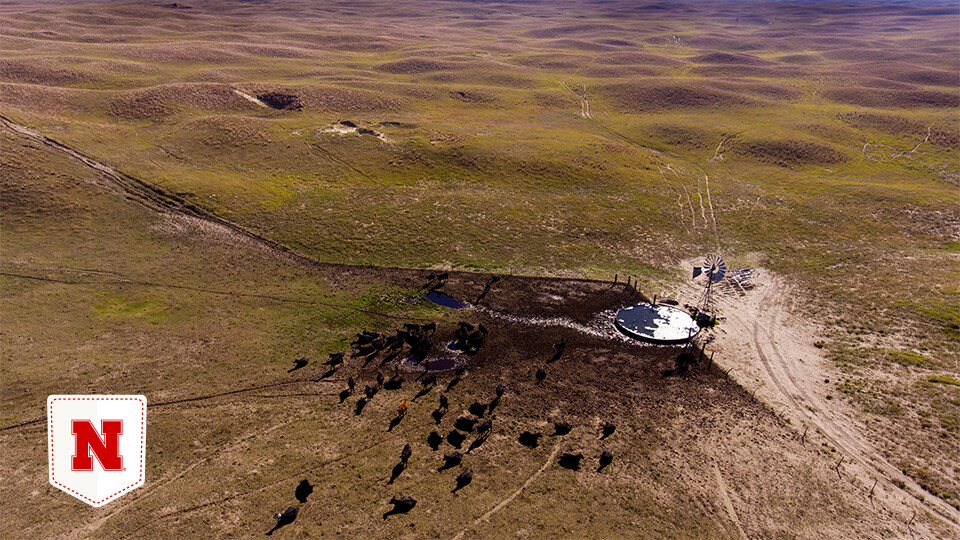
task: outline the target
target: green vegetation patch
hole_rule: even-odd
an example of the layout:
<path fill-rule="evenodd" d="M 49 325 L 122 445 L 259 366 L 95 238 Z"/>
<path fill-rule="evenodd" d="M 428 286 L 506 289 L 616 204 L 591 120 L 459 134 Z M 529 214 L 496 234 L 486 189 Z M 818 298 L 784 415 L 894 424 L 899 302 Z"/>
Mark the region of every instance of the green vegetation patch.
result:
<path fill-rule="evenodd" d="M 174 310 L 174 306 L 168 305 L 160 299 L 153 297 L 128 297 L 121 295 L 110 295 L 97 302 L 91 309 L 92 313 L 103 318 L 138 318 L 154 324 L 157 324 L 169 317 Z"/>
<path fill-rule="evenodd" d="M 944 375 L 936 375 L 928 378 L 928 382 L 934 383 L 956 386 L 960 387 L 960 380 L 950 376 Z"/>
<path fill-rule="evenodd" d="M 892 351 L 892 350 L 887 352 L 886 358 L 895 363 L 906 366 L 924 367 L 930 360 L 926 355 L 909 350 Z"/>

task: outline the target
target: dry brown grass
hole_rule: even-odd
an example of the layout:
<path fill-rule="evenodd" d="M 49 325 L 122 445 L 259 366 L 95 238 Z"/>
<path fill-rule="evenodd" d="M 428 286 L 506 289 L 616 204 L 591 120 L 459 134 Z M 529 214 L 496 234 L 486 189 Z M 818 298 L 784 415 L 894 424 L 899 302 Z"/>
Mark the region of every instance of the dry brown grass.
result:
<path fill-rule="evenodd" d="M 913 135 L 919 133 L 924 130 L 924 126 L 922 122 L 895 115 L 875 113 L 860 113 L 853 112 L 840 114 L 839 118 L 851 125 L 859 129 L 872 129 L 896 135 Z"/>
<path fill-rule="evenodd" d="M 541 42 L 541 46 L 549 48 L 565 49 L 572 50 L 592 52 L 603 52 L 617 50 L 617 47 L 603 44 L 597 42 L 574 39 L 559 39 L 555 40 Z"/>
<path fill-rule="evenodd" d="M 639 76 L 646 77 L 655 77 L 664 75 L 666 68 L 643 65 L 617 65 L 615 66 L 591 66 L 583 69 L 581 73 L 585 76 L 597 78 L 622 78 Z"/>
<path fill-rule="evenodd" d="M 575 36 L 593 36 L 608 31 L 623 31 L 621 27 L 609 24 L 578 24 L 554 26 L 536 30 L 532 30 L 525 33 L 525 37 L 538 38 L 557 38 Z"/>
<path fill-rule="evenodd" d="M 793 66 L 774 66 L 770 67 L 756 66 L 712 65 L 694 66 L 689 72 L 706 78 L 721 77 L 761 78 L 770 79 L 796 79 L 811 76 L 809 69 Z"/>
<path fill-rule="evenodd" d="M 211 116 L 189 122 L 182 127 L 182 132 L 178 139 L 180 143 L 189 146 L 201 145 L 210 146 L 229 146 L 237 148 L 265 145 L 271 142 L 268 135 L 271 125 L 265 120 L 253 118 L 238 118 L 231 116 Z"/>
<path fill-rule="evenodd" d="M 934 279 L 956 255 L 957 111 L 958 9 L 892 5 L 756 3 L 518 2 L 476 5 L 462 2 L 191 1 L 192 10 L 174 10 L 154 3 L 36 4 L 0 2 L 0 112 L 118 167 L 191 196 L 194 202 L 325 260 L 389 266 L 463 266 L 494 271 L 599 275 L 642 271 L 644 279 L 666 281 L 678 258 L 715 249 L 760 260 L 805 285 L 802 296 L 821 302 L 843 330 L 822 339 L 842 341 L 878 370 L 877 381 L 899 378 L 858 408 L 862 437 L 879 449 L 906 432 L 909 446 L 888 451 L 891 462 L 908 455 L 911 474 L 955 504 L 960 489 L 949 446 L 957 441 L 956 406 L 921 384 L 943 374 L 926 368 L 888 372 L 886 348 L 925 350 L 929 365 L 944 370 L 955 364 L 956 292 Z M 261 108 L 231 93 L 235 87 L 249 93 L 276 91 L 300 97 L 304 110 L 279 112 Z M 922 280 L 852 278 L 850 268 L 864 269 L 866 253 L 874 260 L 913 261 L 902 273 Z M 345 118 L 384 132 L 390 140 L 324 133 L 323 128 Z M 587 90 L 593 119 L 585 118 L 580 100 L 557 82 Z M 768 522 L 747 530 L 769 536 L 799 527 Z M 761 484 L 771 479 L 763 472 L 739 480 Z M 16 192 L 16 199 L 35 206 L 44 200 Z M 926 410 L 942 420 L 919 420 Z M 891 320 L 909 322 L 890 331 Z M 855 311 L 862 302 L 878 309 Z"/>
<path fill-rule="evenodd" d="M 110 100 L 109 107 L 111 114 L 120 118 L 129 119 L 160 118 L 187 109 L 193 109 L 208 112 L 231 112 L 256 110 L 256 106 L 236 94 L 230 86 L 212 83 L 182 83 L 180 84 L 162 85 L 141 89 L 119 92 Z"/>
<path fill-rule="evenodd" d="M 960 106 L 960 93 L 931 90 L 893 90 L 871 89 L 856 87 L 836 87 L 823 90 L 823 95 L 833 101 L 866 107 L 894 107 L 899 108 L 918 107 L 955 108 Z"/>
<path fill-rule="evenodd" d="M 92 102 L 97 100 L 91 96 L 99 93 L 93 91 L 49 86 L 21 84 L 0 83 L 0 103 L 35 113 L 62 113 L 70 111 L 85 113 L 92 112 L 94 108 Z"/>
<path fill-rule="evenodd" d="M 458 70 L 464 67 L 456 63 L 434 60 L 423 58 L 408 58 L 406 59 L 385 63 L 378 66 L 377 69 L 390 73 L 399 74 L 416 74 L 440 71 Z"/>
<path fill-rule="evenodd" d="M 799 166 L 815 164 L 828 164 L 839 163 L 845 160 L 844 155 L 833 147 L 820 143 L 809 141 L 787 139 L 789 140 L 753 140 L 737 141 L 731 146 L 731 150 L 736 154 L 766 163 L 771 163 L 782 166 Z"/>
<path fill-rule="evenodd" d="M 103 78 L 88 70 L 81 70 L 65 67 L 63 63 L 47 59 L 33 59 L 29 60 L 0 60 L 0 79 L 11 82 L 56 86 L 64 86 L 90 83 L 103 80 Z"/>
<path fill-rule="evenodd" d="M 641 52 L 619 52 L 599 55 L 595 59 L 595 64 L 604 66 L 615 65 L 621 65 L 640 64 L 652 66 L 671 67 L 678 67 L 688 65 L 688 63 L 682 59 L 664 55 Z"/>
<path fill-rule="evenodd" d="M 393 111 L 402 108 L 408 102 L 402 96 L 390 93 L 335 86 L 304 86 L 293 88 L 302 97 L 306 109 L 325 112 L 356 111 Z"/>
<path fill-rule="evenodd" d="M 622 111 L 636 113 L 663 110 L 685 110 L 709 107 L 747 106 L 756 102 L 738 93 L 717 89 L 703 83 L 687 82 L 671 82 L 655 79 L 650 81 L 615 83 L 602 85 L 597 88 L 597 93 L 609 101 Z"/>
<path fill-rule="evenodd" d="M 701 64 L 717 64 L 746 66 L 764 66 L 775 65 L 775 62 L 753 55 L 738 53 L 715 52 L 706 54 L 694 56 L 686 59 L 691 62 Z"/>
<path fill-rule="evenodd" d="M 794 64 L 815 64 L 823 61 L 822 57 L 818 55 L 808 54 L 787 54 L 776 58 L 778 62 Z"/>

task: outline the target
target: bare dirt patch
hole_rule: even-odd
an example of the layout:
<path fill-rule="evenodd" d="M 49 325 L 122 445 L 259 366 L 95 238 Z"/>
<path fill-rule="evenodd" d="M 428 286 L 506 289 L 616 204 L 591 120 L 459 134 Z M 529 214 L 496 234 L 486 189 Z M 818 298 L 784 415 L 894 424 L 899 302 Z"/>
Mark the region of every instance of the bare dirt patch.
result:
<path fill-rule="evenodd" d="M 909 520 L 915 508 L 926 508 L 954 523 L 960 515 L 955 508 L 928 494 L 915 482 L 892 464 L 867 440 L 860 415 L 846 403 L 833 399 L 834 387 L 828 382 L 842 377 L 842 373 L 824 358 L 814 343 L 822 331 L 815 321 L 804 317 L 797 308 L 803 302 L 795 290 L 780 277 L 762 268 L 752 281 L 755 288 L 746 294 L 720 294 L 715 301 L 724 320 L 715 332 L 715 346 L 724 359 L 718 361 L 731 376 L 783 415 L 791 416 L 794 427 L 812 445 L 819 445 L 837 461 L 843 460 L 841 472 L 854 477 L 849 479 L 865 491 L 872 488 L 875 479 L 881 479 L 873 493 L 888 511 L 896 513 L 904 520 Z M 687 286 L 680 296 L 695 302 L 697 289 Z"/>

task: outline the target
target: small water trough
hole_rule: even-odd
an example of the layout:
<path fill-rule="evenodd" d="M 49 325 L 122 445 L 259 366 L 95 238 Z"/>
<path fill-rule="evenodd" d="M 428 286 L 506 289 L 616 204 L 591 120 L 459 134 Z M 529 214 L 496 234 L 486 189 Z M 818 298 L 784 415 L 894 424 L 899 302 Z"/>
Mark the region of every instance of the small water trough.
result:
<path fill-rule="evenodd" d="M 456 360 L 452 358 L 437 358 L 429 360 L 427 367 L 427 372 L 435 372 L 454 370 L 458 365 Z"/>
<path fill-rule="evenodd" d="M 464 309 L 468 307 L 468 304 L 457 299 L 442 292 L 436 291 L 431 291 L 424 295 L 424 298 L 433 303 L 441 306 L 453 309 Z"/>

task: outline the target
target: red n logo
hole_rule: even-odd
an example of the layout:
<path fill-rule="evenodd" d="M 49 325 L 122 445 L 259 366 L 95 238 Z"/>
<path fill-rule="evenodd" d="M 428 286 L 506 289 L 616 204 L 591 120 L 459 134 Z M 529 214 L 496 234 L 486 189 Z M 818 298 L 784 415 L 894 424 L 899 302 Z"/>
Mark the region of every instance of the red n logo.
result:
<path fill-rule="evenodd" d="M 75 437 L 75 451 L 72 457 L 72 470 L 92 470 L 92 459 L 90 455 L 91 450 L 104 470 L 111 471 L 122 470 L 122 457 L 119 453 L 119 436 L 122 432 L 122 420 L 101 420 L 102 437 L 96 430 L 90 420 L 76 420 L 72 421 L 72 433 Z"/>

